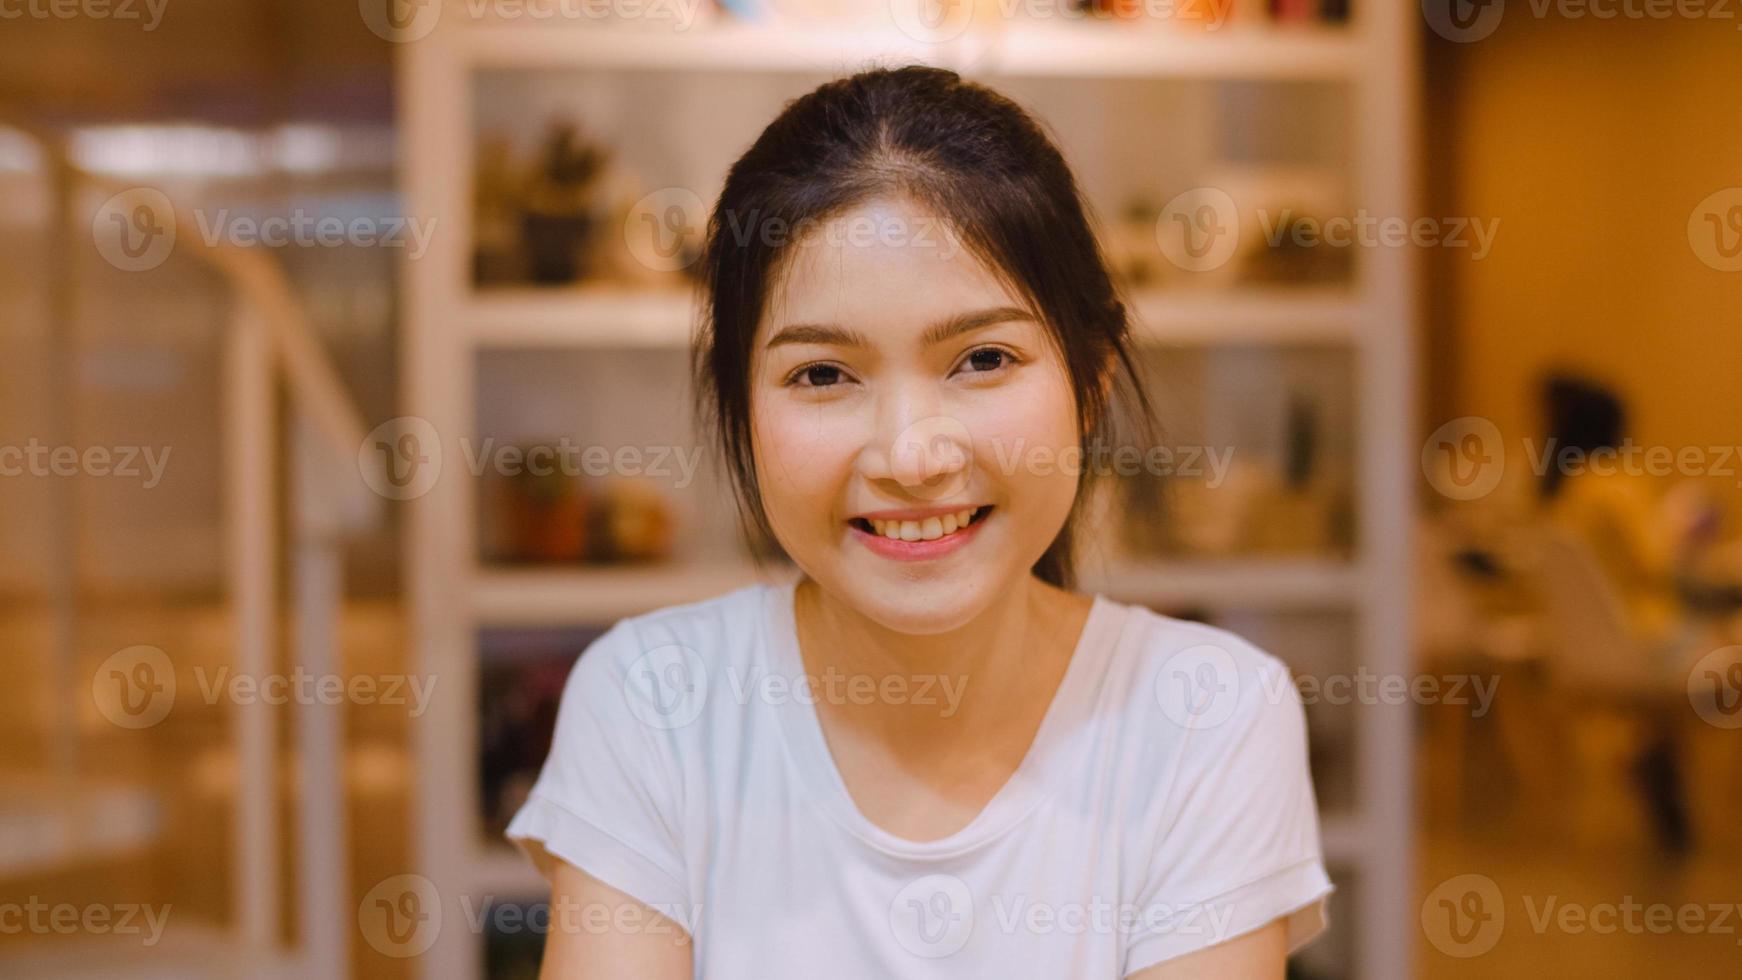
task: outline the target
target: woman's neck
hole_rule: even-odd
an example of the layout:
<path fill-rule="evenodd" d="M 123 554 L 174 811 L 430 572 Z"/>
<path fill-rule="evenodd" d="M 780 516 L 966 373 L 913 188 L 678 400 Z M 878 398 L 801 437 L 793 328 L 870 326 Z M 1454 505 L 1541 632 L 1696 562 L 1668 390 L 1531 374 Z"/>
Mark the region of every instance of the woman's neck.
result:
<path fill-rule="evenodd" d="M 1006 723 L 1019 723 L 1033 712 L 1021 709 L 1049 705 L 1082 630 L 1092 600 L 1057 588 L 1030 576 L 1018 587 L 1000 591 L 999 599 L 960 627 L 938 634 L 916 635 L 893 630 L 855 610 L 805 576 L 795 592 L 795 614 L 804 669 L 815 683 L 832 681 L 858 697 L 832 697 L 819 692 L 818 700 L 836 720 L 880 733 L 888 743 L 931 742 L 944 733 L 983 732 Z"/>

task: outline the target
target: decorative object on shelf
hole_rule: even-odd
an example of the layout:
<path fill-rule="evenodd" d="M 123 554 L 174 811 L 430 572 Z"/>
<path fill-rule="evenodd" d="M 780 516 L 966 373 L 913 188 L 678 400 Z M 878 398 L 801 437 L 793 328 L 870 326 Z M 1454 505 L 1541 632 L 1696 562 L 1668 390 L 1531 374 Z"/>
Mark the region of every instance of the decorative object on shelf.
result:
<path fill-rule="evenodd" d="M 1224 558 L 1245 555 L 1347 556 L 1352 550 L 1353 502 L 1345 478 L 1324 463 L 1318 409 L 1299 392 L 1290 398 L 1285 417 L 1285 442 L 1281 459 L 1256 458 L 1245 450 L 1233 453 L 1220 480 L 1138 473 L 1121 480 L 1124 520 L 1123 545 L 1133 556 L 1202 557 Z"/>
<path fill-rule="evenodd" d="M 1333 529 L 1336 504 L 1328 480 L 1321 472 L 1317 412 L 1299 393 L 1290 398 L 1286 420 L 1286 444 L 1280 479 L 1267 483 L 1264 494 L 1257 500 L 1249 532 L 1248 546 L 1256 552 L 1321 554 L 1340 550 Z"/>
<path fill-rule="evenodd" d="M 597 539 L 601 545 L 591 556 L 594 561 L 655 561 L 669 558 L 673 539 L 673 524 L 668 503 L 662 494 L 645 481 L 619 479 L 606 484 L 597 508 L 604 529 Z"/>
<path fill-rule="evenodd" d="M 522 237 L 532 280 L 541 284 L 573 282 L 586 274 L 588 242 L 598 224 L 595 188 L 607 157 L 606 151 L 583 140 L 574 122 L 554 123 L 546 140 L 540 164 L 527 188 L 522 213 Z"/>
<path fill-rule="evenodd" d="M 485 548 L 489 561 L 547 563 L 612 563 L 660 561 L 670 557 L 674 536 L 672 509 L 664 494 L 648 481 L 625 478 L 596 479 L 562 471 L 560 467 L 528 467 L 510 477 L 502 478 L 485 496 L 497 505 L 498 544 Z M 522 459 L 535 459 L 550 446 L 531 444 L 520 447 Z"/>
<path fill-rule="evenodd" d="M 1161 204 L 1150 196 L 1134 196 L 1120 209 L 1119 219 L 1107 236 L 1106 247 L 1110 264 L 1128 286 L 1141 288 L 1159 285 L 1170 266 L 1156 249 L 1155 229 L 1161 213 Z"/>
<path fill-rule="evenodd" d="M 1353 247 L 1339 247 L 1324 240 L 1325 219 L 1345 213 L 1345 208 L 1339 175 L 1319 167 L 1266 165 L 1224 165 L 1208 176 L 1205 184 L 1227 194 L 1238 214 L 1239 240 L 1233 256 L 1210 282 L 1205 276 L 1203 285 L 1323 285 L 1349 282 L 1353 268 Z"/>
<path fill-rule="evenodd" d="M 529 467 L 509 479 L 505 501 L 511 532 L 510 559 L 522 561 L 566 562 L 586 559 L 592 541 L 590 527 L 593 510 L 580 479 L 556 470 L 536 473 Z"/>
<path fill-rule="evenodd" d="M 593 254 L 606 208 L 601 199 L 602 178 L 609 172 L 609 153 L 600 145 L 584 138 L 577 124 L 563 120 L 550 125 L 536 161 L 524 170 L 515 163 L 507 137 L 492 133 L 479 137 L 473 181 L 474 239 L 472 245 L 473 279 L 479 286 L 529 282 L 546 285 L 570 283 L 592 274 Z"/>

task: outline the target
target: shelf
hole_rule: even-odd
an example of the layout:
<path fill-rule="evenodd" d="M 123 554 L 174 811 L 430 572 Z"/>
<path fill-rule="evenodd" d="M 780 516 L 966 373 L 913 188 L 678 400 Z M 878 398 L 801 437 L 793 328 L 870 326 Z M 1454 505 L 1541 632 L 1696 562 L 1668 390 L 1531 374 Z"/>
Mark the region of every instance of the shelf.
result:
<path fill-rule="evenodd" d="M 469 332 L 474 343 L 481 348 L 508 349 L 543 348 L 688 348 L 695 314 L 691 294 L 681 289 L 642 289 L 602 286 L 515 287 L 475 292 L 461 327 Z"/>
<path fill-rule="evenodd" d="M 696 317 L 691 294 L 684 290 L 581 286 L 548 288 L 511 288 L 475 293 L 460 326 L 480 349 L 622 348 L 688 348 Z M 1144 290 L 1132 293 L 1131 306 L 1135 334 L 1144 341 L 1183 344 L 1319 343 L 1348 341 L 1354 334 L 1361 310 L 1344 289 L 1318 288 L 1211 291 Z"/>
<path fill-rule="evenodd" d="M 773 581 L 783 573 L 772 571 L 764 578 L 746 564 L 724 562 L 624 568 L 522 569 L 496 567 L 481 569 L 473 576 L 473 612 L 482 626 L 542 626 L 605 624 L 665 606 L 703 600 L 761 580 Z M 1358 594 L 1353 567 L 1345 563 L 1313 559 L 1240 559 L 1205 561 L 1117 562 L 1103 568 L 1084 567 L 1082 587 L 1124 601 L 1160 605 L 1189 605 L 1228 609 L 1280 609 L 1351 604 Z"/>
<path fill-rule="evenodd" d="M 971 28 L 952 37 L 903 33 L 892 25 L 864 27 L 782 26 L 727 21 L 683 30 L 649 24 L 632 27 L 573 24 L 522 25 L 478 24 L 458 33 L 463 51 L 471 67 L 523 70 L 579 69 L 702 72 L 797 72 L 836 75 L 874 64 L 930 63 L 985 77 L 1331 79 L 1352 77 L 1360 68 L 1358 39 L 1346 28 L 1313 25 L 1224 27 L 1211 33 L 1172 25 L 1045 23 L 1014 24 L 995 29 Z"/>
<path fill-rule="evenodd" d="M 162 822 L 157 798 L 145 790 L 122 786 L 84 786 L 57 793 L 48 781 L 33 781 L 18 785 L 7 785 L 0 808 L 0 876 L 9 877 L 39 873 L 81 863 L 113 858 L 145 847 L 158 838 Z"/>
<path fill-rule="evenodd" d="M 245 950 L 232 932 L 210 923 L 182 920 L 180 908 L 164 904 L 150 911 L 161 918 L 167 915 L 159 943 L 143 949 L 141 943 L 150 926 L 143 914 L 136 916 L 134 926 L 141 934 L 65 937 L 13 946 L 0 953 L 0 976 L 25 977 L 53 977 L 62 980 L 107 980 L 124 975 L 132 980 L 227 980 L 245 975 L 253 980 L 287 980 L 300 974 L 294 963 L 274 950 Z"/>
<path fill-rule="evenodd" d="M 1147 290 L 1134 292 L 1130 303 L 1134 334 L 1144 341 L 1175 344 L 1192 344 L 1333 343 L 1350 341 L 1355 335 L 1362 310 L 1347 290 L 1330 287 L 1227 290 Z"/>
<path fill-rule="evenodd" d="M 1081 587 L 1119 600 L 1162 606 L 1200 606 L 1212 609 L 1267 610 L 1340 606 L 1354 603 L 1360 594 L 1354 565 L 1326 558 L 1244 558 L 1113 562 L 1102 566 L 1092 562 L 1083 563 Z"/>
<path fill-rule="evenodd" d="M 607 625 L 617 620 L 668 606 L 711 598 L 762 580 L 750 565 L 733 561 L 615 568 L 486 568 L 473 574 L 473 612 L 480 626 L 542 626 L 596 624 Z"/>

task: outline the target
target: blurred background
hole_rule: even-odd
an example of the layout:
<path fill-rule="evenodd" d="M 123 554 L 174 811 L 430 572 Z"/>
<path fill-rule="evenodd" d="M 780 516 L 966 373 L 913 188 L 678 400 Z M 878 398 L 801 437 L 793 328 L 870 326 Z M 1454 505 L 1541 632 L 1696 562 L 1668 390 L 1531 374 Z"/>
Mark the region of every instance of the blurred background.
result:
<path fill-rule="evenodd" d="M 844 71 L 872 64 L 941 63 L 998 87 L 1042 118 L 1075 168 L 1137 323 L 1167 445 L 1105 488 L 1082 587 L 1237 630 L 1290 662 L 1307 707 L 1326 855 L 1336 882 L 1331 933 L 1290 961 L 1296 978 L 1727 975 L 1742 953 L 1742 416 L 1742 140 L 1733 99 L 1738 24 L 1725 5 L 1343 0 L 359 0 L 0 0 L 0 656 L 0 976 L 531 978 L 546 926 L 542 882 L 500 836 L 542 761 L 561 683 L 579 650 L 617 618 L 791 572 L 752 565 L 685 404 L 695 250 L 725 169 L 785 101 Z"/>

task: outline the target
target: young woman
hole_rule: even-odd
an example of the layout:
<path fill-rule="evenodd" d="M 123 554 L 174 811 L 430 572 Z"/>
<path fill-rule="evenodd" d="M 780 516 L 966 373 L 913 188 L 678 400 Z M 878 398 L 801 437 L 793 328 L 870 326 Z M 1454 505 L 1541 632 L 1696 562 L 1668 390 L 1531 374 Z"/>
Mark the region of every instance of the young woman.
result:
<path fill-rule="evenodd" d="M 697 385 L 751 530 L 782 549 L 801 572 L 794 583 L 760 586 L 622 621 L 580 656 L 563 695 L 552 750 L 529 800 L 508 829 L 553 882 L 544 977 L 888 980 L 897 977 L 1283 977 L 1286 953 L 1322 931 L 1327 893 L 1299 699 L 1283 664 L 1230 633 L 1071 591 L 1073 540 L 1097 446 L 1111 445 L 1115 403 L 1148 412 L 1128 354 L 1127 323 L 1063 156 L 1032 119 L 1008 99 L 941 69 L 873 70 L 828 83 L 790 104 L 731 169 L 710 224 L 705 262 L 708 315 L 696 355 Z"/>

